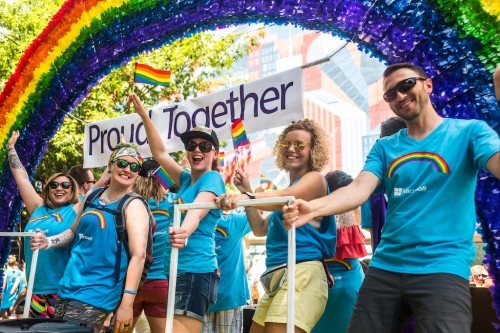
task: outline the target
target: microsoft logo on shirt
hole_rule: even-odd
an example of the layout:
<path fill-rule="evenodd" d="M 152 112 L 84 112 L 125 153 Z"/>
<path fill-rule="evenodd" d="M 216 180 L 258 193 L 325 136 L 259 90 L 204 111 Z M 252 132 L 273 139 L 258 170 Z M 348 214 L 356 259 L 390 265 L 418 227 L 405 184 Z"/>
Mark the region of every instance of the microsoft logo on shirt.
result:
<path fill-rule="evenodd" d="M 417 192 L 424 192 L 428 189 L 427 188 L 426 186 L 421 186 L 415 189 L 408 189 L 398 188 L 394 188 L 394 196 L 400 196 L 403 194 L 411 194 Z"/>

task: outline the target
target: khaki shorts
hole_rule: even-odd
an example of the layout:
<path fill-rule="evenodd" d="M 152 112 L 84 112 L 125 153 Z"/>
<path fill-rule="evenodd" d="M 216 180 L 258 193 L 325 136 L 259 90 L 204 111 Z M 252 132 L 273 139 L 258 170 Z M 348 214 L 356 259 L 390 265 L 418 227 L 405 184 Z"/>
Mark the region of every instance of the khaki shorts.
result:
<path fill-rule="evenodd" d="M 295 289 L 295 326 L 309 333 L 319 320 L 323 313 L 327 302 L 328 294 L 328 288 L 326 274 L 322 262 L 318 261 L 309 261 L 297 264 L 296 268 Z M 274 297 L 269 297 L 266 293 L 259 301 L 258 306 L 252 320 L 259 325 L 264 326 L 266 322 L 287 324 L 287 299 L 288 283 L 286 278 L 285 282 L 278 292 Z"/>

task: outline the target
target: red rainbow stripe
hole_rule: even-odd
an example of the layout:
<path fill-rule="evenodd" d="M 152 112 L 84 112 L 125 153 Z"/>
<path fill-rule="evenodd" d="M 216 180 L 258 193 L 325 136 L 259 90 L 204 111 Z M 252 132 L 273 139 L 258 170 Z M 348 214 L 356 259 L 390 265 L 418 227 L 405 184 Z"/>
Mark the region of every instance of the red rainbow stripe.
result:
<path fill-rule="evenodd" d="M 446 173 L 450 173 L 450 168 L 446 161 L 439 155 L 434 153 L 428 152 L 416 152 L 404 155 L 394 160 L 389 166 L 387 173 L 387 177 L 390 178 L 396 173 L 399 168 L 406 164 L 414 162 L 423 162 L 430 163 L 434 167 L 437 172 Z"/>
<path fill-rule="evenodd" d="M 97 210 L 92 209 L 84 212 L 81 216 L 82 219 L 84 216 L 88 216 L 95 219 L 102 230 L 106 228 L 106 220 L 103 213 Z"/>
<path fill-rule="evenodd" d="M 216 226 L 216 232 L 217 232 L 224 237 L 228 237 L 228 232 L 223 228 L 218 226 L 217 228 Z"/>

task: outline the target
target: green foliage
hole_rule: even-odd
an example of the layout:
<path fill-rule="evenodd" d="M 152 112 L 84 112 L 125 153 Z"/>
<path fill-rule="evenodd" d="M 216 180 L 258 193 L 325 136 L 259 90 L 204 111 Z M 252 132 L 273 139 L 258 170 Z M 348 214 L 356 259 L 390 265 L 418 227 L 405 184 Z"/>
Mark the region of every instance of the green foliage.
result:
<path fill-rule="evenodd" d="M 232 78 L 230 69 L 236 60 L 247 54 L 250 47 L 258 44 L 262 31 L 254 35 L 239 28 L 239 33 L 227 34 L 205 32 L 175 41 L 154 51 L 140 55 L 124 66 L 113 71 L 93 88 L 86 97 L 66 119 L 55 136 L 49 143 L 48 148 L 37 169 L 36 178 L 43 181 L 55 172 L 65 172 L 72 166 L 83 162 L 83 143 L 84 123 L 107 119 L 133 113 L 133 109 L 126 106 L 126 100 L 132 89 L 134 66 L 135 62 L 144 63 L 159 69 L 168 69 L 172 70 L 171 86 L 167 88 L 149 85 L 137 84 L 134 90 L 139 96 L 147 108 L 155 105 L 164 100 L 177 102 L 215 91 L 239 82 Z M 0 89 L 4 86 L 8 78 L 14 71 L 18 61 L 33 39 L 40 33 L 63 2 L 62 0 L 17 0 L 0 0 L 0 42 L 3 47 L 0 50 Z M 182 156 L 177 153 L 173 155 L 178 159 Z"/>

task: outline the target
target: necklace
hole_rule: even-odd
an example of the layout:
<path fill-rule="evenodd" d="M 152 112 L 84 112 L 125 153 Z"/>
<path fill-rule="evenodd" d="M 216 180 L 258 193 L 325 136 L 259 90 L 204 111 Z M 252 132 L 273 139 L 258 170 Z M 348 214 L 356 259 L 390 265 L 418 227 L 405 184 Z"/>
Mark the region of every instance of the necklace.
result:
<path fill-rule="evenodd" d="M 114 199 L 114 200 L 110 197 L 109 192 L 109 188 L 105 190 L 99 199 L 99 202 L 102 204 L 109 204 L 119 199 Z"/>

